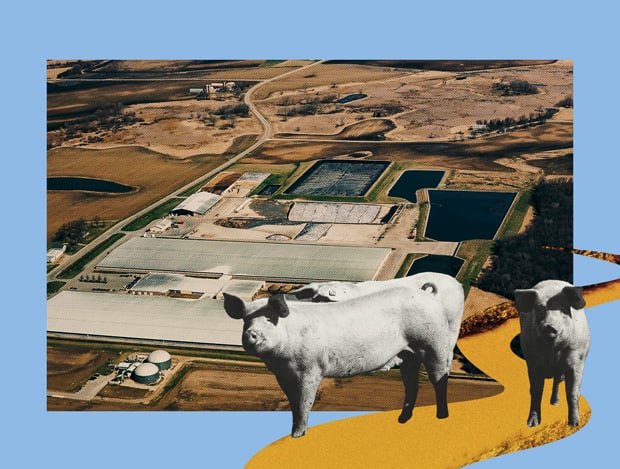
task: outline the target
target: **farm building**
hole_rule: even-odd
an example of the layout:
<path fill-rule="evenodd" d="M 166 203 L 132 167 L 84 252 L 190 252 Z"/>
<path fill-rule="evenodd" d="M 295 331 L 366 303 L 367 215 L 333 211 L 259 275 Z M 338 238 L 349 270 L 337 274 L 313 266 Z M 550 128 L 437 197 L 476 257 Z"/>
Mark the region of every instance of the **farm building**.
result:
<path fill-rule="evenodd" d="M 145 362 L 151 363 L 157 366 L 159 370 L 165 370 L 170 368 L 172 363 L 171 357 L 169 353 L 163 350 L 156 350 L 151 352 L 147 358 Z"/>
<path fill-rule="evenodd" d="M 168 218 L 165 218 L 159 221 L 149 229 L 150 232 L 155 233 L 161 233 L 165 231 L 171 227 L 172 225 L 172 220 Z"/>
<path fill-rule="evenodd" d="M 150 363 L 143 363 L 137 366 L 133 372 L 132 377 L 136 382 L 143 384 L 152 384 L 156 383 L 160 376 L 160 370 L 156 364 Z"/>
<path fill-rule="evenodd" d="M 236 295 L 247 301 L 251 301 L 258 292 L 264 287 L 265 283 L 264 281 L 243 280 L 235 280 L 225 285 L 217 295 L 217 299 L 223 299 L 223 294 L 224 292 Z"/>
<path fill-rule="evenodd" d="M 56 246 L 52 246 L 47 252 L 47 263 L 53 263 L 57 261 L 65 253 L 67 245 L 65 244 L 61 244 L 63 245 Z"/>
<path fill-rule="evenodd" d="M 228 317 L 223 308 L 223 302 L 207 298 L 191 301 L 159 296 L 141 296 L 117 294 L 68 291 L 63 291 L 47 301 L 47 332 L 52 335 L 73 336 L 86 336 L 94 338 L 151 342 L 159 344 L 163 342 L 172 344 L 197 346 L 206 345 L 229 346 L 241 349 L 241 335 L 243 324 Z"/>
<path fill-rule="evenodd" d="M 205 191 L 193 194 L 171 210 L 170 214 L 177 215 L 203 215 L 219 201 L 222 196 Z"/>
<path fill-rule="evenodd" d="M 130 289 L 130 293 L 138 295 L 179 296 L 198 298 L 205 294 L 212 297 L 216 295 L 231 278 L 230 276 L 222 276 L 217 279 L 197 278 L 184 276 L 184 275 L 168 273 L 152 273 L 146 275 L 138 280 Z"/>
<path fill-rule="evenodd" d="M 285 280 L 300 281 L 327 280 L 360 281 L 373 279 L 381 266 L 390 253 L 392 248 L 358 247 L 302 244 L 200 240 L 190 239 L 134 238 L 121 245 L 109 253 L 95 268 L 101 271 L 125 271 L 193 273 L 209 276 L 230 275 L 237 277 L 278 281 Z"/>

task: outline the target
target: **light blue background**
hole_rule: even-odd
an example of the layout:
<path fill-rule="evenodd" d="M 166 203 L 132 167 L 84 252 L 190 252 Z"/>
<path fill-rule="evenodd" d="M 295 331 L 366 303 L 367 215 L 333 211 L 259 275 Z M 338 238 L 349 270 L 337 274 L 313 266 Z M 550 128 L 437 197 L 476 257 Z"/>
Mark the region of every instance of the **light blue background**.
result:
<path fill-rule="evenodd" d="M 238 468 L 267 444 L 289 432 L 290 413 L 161 412 L 153 413 L 46 412 L 45 353 L 45 130 L 46 118 L 45 59 L 130 59 L 369 58 L 424 59 L 562 58 L 575 60 L 575 247 L 619 253 L 617 193 L 620 168 L 617 145 L 619 94 L 617 15 L 603 2 L 590 1 L 578 6 L 563 2 L 522 1 L 518 2 L 427 2 L 413 6 L 411 2 L 342 3 L 322 1 L 307 2 L 118 2 L 23 2 L 3 6 L 0 33 L 2 41 L 2 121 L 4 228 L 2 232 L 4 301 L 1 342 L 4 359 L 0 400 L 3 432 L 0 459 L 5 467 L 107 467 L 116 466 Z M 584 430 L 560 442 L 479 463 L 478 467 L 525 467 L 551 463 L 556 467 L 617 467 L 618 377 L 617 360 L 620 302 L 588 309 L 593 341 L 582 390 L 592 408 L 592 418 Z M 607 268 L 600 262 L 576 260 L 576 283 L 580 285 L 620 277 L 620 267 Z M 342 417 L 344 413 L 311 413 L 311 425 Z"/>

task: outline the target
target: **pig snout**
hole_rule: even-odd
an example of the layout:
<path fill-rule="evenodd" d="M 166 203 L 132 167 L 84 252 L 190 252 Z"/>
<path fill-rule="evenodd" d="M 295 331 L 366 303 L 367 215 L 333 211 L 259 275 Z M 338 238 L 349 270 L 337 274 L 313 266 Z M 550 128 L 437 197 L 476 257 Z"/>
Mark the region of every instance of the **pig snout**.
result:
<path fill-rule="evenodd" d="M 543 337 L 549 340 L 552 340 L 556 338 L 558 334 L 558 331 L 554 325 L 548 324 L 543 324 L 541 330 L 542 328 L 542 333 Z"/>
<path fill-rule="evenodd" d="M 242 344 L 245 350 L 251 353 L 256 353 L 257 349 L 264 341 L 264 337 L 262 333 L 254 328 L 251 327 L 246 329 L 243 333 L 242 338 Z"/>

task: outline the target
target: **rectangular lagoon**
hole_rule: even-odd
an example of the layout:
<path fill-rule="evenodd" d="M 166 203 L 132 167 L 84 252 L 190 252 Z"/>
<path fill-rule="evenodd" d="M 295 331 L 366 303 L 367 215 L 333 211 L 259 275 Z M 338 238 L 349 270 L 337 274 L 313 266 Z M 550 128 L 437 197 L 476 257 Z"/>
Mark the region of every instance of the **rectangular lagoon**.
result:
<path fill-rule="evenodd" d="M 425 237 L 439 241 L 458 241 L 474 239 L 493 239 L 502 223 L 517 194 L 513 192 L 444 191 L 438 190 L 429 190 L 430 210 L 426 229 Z"/>

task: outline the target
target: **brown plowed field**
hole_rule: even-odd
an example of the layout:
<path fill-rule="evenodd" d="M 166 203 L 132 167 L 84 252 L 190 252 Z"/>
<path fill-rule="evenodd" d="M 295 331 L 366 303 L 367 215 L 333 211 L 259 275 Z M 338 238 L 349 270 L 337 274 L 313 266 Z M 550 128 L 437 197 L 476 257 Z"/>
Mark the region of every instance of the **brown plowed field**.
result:
<path fill-rule="evenodd" d="M 48 410 L 179 410 L 188 411 L 203 410 L 254 411 L 261 410 L 268 411 L 289 409 L 286 397 L 280 389 L 274 376 L 262 365 L 195 363 L 171 391 L 161 389 L 152 393 L 153 404 L 142 403 L 144 393 L 137 394 L 134 399 L 103 398 L 98 397 L 88 402 L 48 397 Z M 313 410 L 330 410 L 351 411 L 400 409 L 404 395 L 403 386 L 397 370 L 369 375 L 364 375 L 343 379 L 324 378 L 319 390 Z M 449 401 L 453 402 L 487 397 L 501 392 L 502 386 L 494 382 L 453 379 L 449 385 Z M 435 405 L 434 392 L 429 382 L 423 379 L 420 386 L 417 405 Z M 111 390 L 116 386 L 107 385 Z M 159 392 L 165 393 L 161 398 Z"/>
<path fill-rule="evenodd" d="M 137 186 L 139 191 L 125 194 L 107 194 L 78 191 L 48 191 L 47 204 L 48 240 L 62 224 L 81 218 L 91 220 L 97 217 L 103 220 L 116 220 L 125 218 L 135 212 L 221 164 L 225 160 L 221 155 L 203 156 L 180 160 L 138 147 L 119 147 L 102 150 L 63 148 L 53 149 L 48 152 L 48 177 L 59 176 L 74 176 L 106 179 L 130 186 Z"/>

